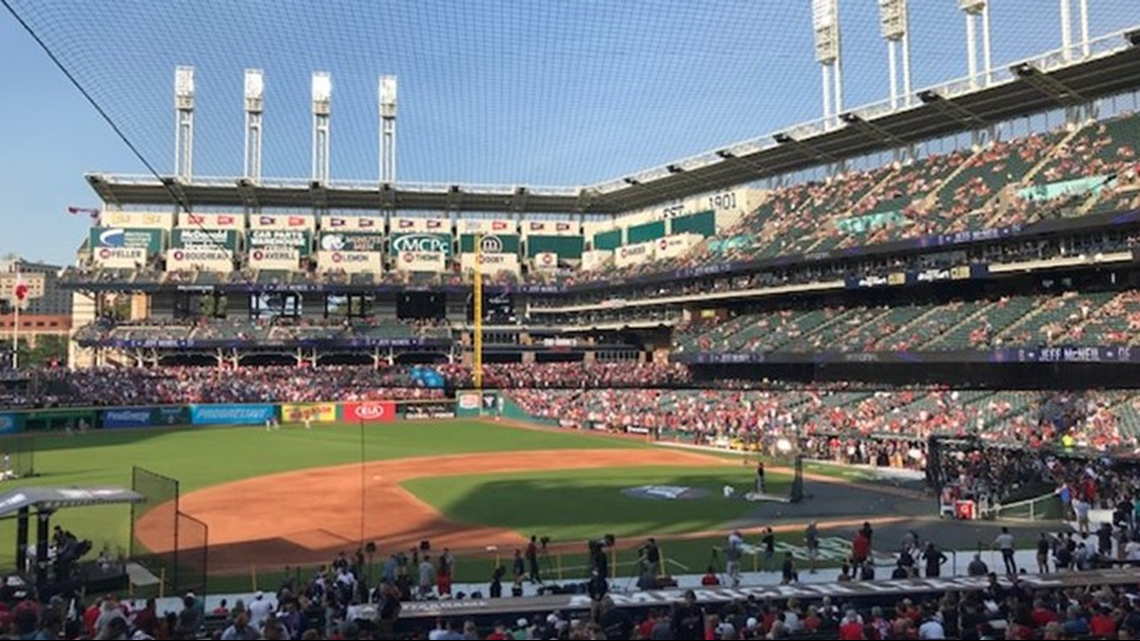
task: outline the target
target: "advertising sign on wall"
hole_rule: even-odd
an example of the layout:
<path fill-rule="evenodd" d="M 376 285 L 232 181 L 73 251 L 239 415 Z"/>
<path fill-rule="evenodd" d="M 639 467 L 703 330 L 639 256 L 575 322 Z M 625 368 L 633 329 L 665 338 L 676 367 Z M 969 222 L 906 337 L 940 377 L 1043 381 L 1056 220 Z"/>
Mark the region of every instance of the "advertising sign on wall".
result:
<path fill-rule="evenodd" d="M 406 252 L 422 252 L 441 253 L 449 257 L 452 253 L 452 238 L 450 234 L 440 233 L 393 233 L 389 250 L 394 256 Z"/>
<path fill-rule="evenodd" d="M 285 230 L 264 229 L 260 230 L 252 230 L 249 234 L 248 245 L 250 249 L 273 247 L 281 247 L 292 248 L 298 251 L 301 257 L 308 257 L 311 247 L 311 238 L 309 232 L 301 230 Z"/>
<path fill-rule="evenodd" d="M 446 258 L 444 253 L 440 252 L 430 252 L 408 251 L 398 254 L 397 259 L 397 268 L 402 271 L 421 272 L 443 272 L 446 268 Z"/>
<path fill-rule="evenodd" d="M 206 248 L 186 248 L 184 249 L 169 249 L 166 254 L 166 267 L 167 271 L 195 270 L 213 272 L 229 272 L 233 270 L 233 257 L 231 252 L 222 249 Z"/>
<path fill-rule="evenodd" d="M 147 261 L 145 248 L 107 247 L 99 247 L 92 250 L 92 258 L 95 263 L 104 267 L 117 268 L 132 268 L 138 265 L 144 265 Z"/>
<path fill-rule="evenodd" d="M 241 213 L 226 214 L 210 213 L 187 213 L 183 212 L 178 215 L 178 227 L 189 229 L 206 229 L 217 230 L 222 229 L 237 230 L 244 229 L 245 223 L 245 215 Z"/>
<path fill-rule="evenodd" d="M 396 420 L 396 406 L 394 402 L 388 401 L 378 401 L 376 402 L 341 403 L 341 420 L 353 422 L 378 423 Z"/>
<path fill-rule="evenodd" d="M 100 217 L 100 225 L 104 227 L 119 227 L 161 229 L 170 229 L 174 226 L 175 216 L 171 213 L 147 212 L 103 211 Z"/>
<path fill-rule="evenodd" d="M 282 423 L 301 423 L 307 418 L 313 422 L 324 423 L 335 422 L 337 418 L 337 405 L 332 403 L 303 403 L 299 404 L 281 404 L 281 411 Z"/>
<path fill-rule="evenodd" d="M 299 266 L 298 252 L 294 249 L 279 247 L 270 247 L 259 249 L 252 249 L 249 254 L 249 267 L 257 269 L 269 269 L 296 270 Z"/>
<path fill-rule="evenodd" d="M 371 273 L 378 274 L 382 272 L 382 265 L 381 254 L 377 252 L 323 251 L 318 256 L 318 270 L 322 272 L 334 271 L 351 274 L 356 273 Z"/>
<path fill-rule="evenodd" d="M 276 406 L 272 405 L 248 404 L 250 405 L 190 405 L 190 422 L 194 425 L 262 425 L 268 420 L 277 416 Z"/>
<path fill-rule="evenodd" d="M 89 246 L 93 252 L 103 248 L 142 248 L 147 255 L 156 255 L 163 250 L 164 232 L 159 229 L 150 229 L 114 228 L 92 227 L 89 232 Z"/>
<path fill-rule="evenodd" d="M 22 427 L 22 415 L 11 413 L 0 414 L 0 434 L 10 434 L 20 431 Z"/>
<path fill-rule="evenodd" d="M 250 228 L 256 230 L 314 230 L 316 226 L 316 220 L 314 216 L 296 215 L 277 215 L 259 214 L 250 216 Z"/>
<path fill-rule="evenodd" d="M 180 229 L 173 230 L 171 238 L 171 248 L 201 247 L 232 250 L 236 250 L 238 234 L 234 229 Z"/>
<path fill-rule="evenodd" d="M 320 235 L 317 248 L 321 251 L 347 251 L 370 252 L 383 252 L 385 237 L 382 233 L 357 233 L 325 232 Z"/>

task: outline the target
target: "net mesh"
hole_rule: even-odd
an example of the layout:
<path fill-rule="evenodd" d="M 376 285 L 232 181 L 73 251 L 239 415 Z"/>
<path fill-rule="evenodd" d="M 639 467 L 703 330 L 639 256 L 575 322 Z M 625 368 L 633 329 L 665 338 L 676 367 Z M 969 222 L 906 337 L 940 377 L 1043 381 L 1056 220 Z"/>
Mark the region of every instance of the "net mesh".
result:
<path fill-rule="evenodd" d="M 179 520 L 178 516 L 179 484 L 176 480 L 137 466 L 132 471 L 132 489 L 144 497 L 144 502 L 132 504 L 131 517 L 130 557 L 165 582 L 168 588 L 177 591 L 177 553 L 179 542 Z"/>
<path fill-rule="evenodd" d="M 174 156 L 173 71 L 177 65 L 193 65 L 197 71 L 194 175 L 235 176 L 242 171 L 242 72 L 249 67 L 266 71 L 264 177 L 301 177 L 310 175 L 310 72 L 328 71 L 333 75 L 332 178 L 374 180 L 377 175 L 377 76 L 388 73 L 399 76 L 398 180 L 487 184 L 575 185 L 599 182 L 773 132 L 821 116 L 821 77 L 814 58 L 810 2 L 645 2 L 522 2 L 491 0 L 458 3 L 445 0 L 344 1 L 317 6 L 300 0 L 231 3 L 214 0 L 185 3 L 0 0 L 36 37 L 155 170 L 170 174 Z M 880 36 L 878 2 L 839 0 L 846 106 L 883 101 L 888 97 L 887 48 Z M 914 90 L 966 75 L 965 21 L 953 2 L 909 2 Z M 992 2 L 993 58 L 995 68 L 1060 47 L 1061 33 L 1057 4 L 1034 0 Z M 1089 5 L 1092 37 L 1127 28 L 1137 21 L 1133 0 L 1099 0 Z"/>

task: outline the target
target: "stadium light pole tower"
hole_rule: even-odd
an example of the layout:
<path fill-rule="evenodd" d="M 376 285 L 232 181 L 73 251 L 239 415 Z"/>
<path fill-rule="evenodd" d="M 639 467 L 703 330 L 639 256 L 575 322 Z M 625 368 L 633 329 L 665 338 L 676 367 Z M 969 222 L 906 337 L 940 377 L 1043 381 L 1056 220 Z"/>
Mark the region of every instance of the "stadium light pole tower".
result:
<path fill-rule="evenodd" d="M 394 184 L 396 179 L 396 159 L 395 154 L 396 134 L 397 96 L 397 78 L 393 75 L 381 75 L 379 79 L 380 148 L 380 161 L 379 174 L 381 183 Z"/>
<path fill-rule="evenodd" d="M 252 69 L 246 69 L 244 79 L 245 134 L 244 157 L 244 176 L 254 184 L 259 184 L 261 175 L 262 155 L 262 125 L 264 82 L 262 70 Z"/>
<path fill-rule="evenodd" d="M 329 72 L 313 72 L 311 80 L 313 121 L 312 162 L 312 181 L 325 184 L 329 180 L 330 130 L 330 121 L 332 82 Z"/>
<path fill-rule="evenodd" d="M 991 44 L 988 0 L 958 0 L 958 6 L 966 15 L 969 79 L 970 85 L 975 88 L 979 86 L 978 79 L 976 23 L 980 18 L 982 33 L 983 63 L 983 76 L 981 86 L 988 86 L 992 67 L 991 62 Z"/>
<path fill-rule="evenodd" d="M 194 68 L 190 66 L 177 66 L 175 72 L 175 80 L 174 84 L 175 96 L 176 122 L 175 158 L 175 176 L 186 181 L 190 180 L 192 176 L 193 144 L 193 118 L 195 91 Z"/>
<path fill-rule="evenodd" d="M 910 72 L 907 0 L 879 0 L 880 13 L 881 35 L 887 41 L 889 65 L 891 108 L 899 107 L 899 95 L 897 58 L 901 56 L 902 70 L 902 106 L 909 106 L 911 98 L 911 76 Z M 901 54 L 896 50 L 901 50 Z"/>
<path fill-rule="evenodd" d="M 816 60 L 821 66 L 823 96 L 822 94 L 825 126 L 832 121 L 832 115 L 838 117 L 842 110 L 842 87 L 839 24 L 838 23 L 838 0 L 813 0 L 812 5 Z M 834 86 L 834 103 L 832 95 L 832 86 Z"/>

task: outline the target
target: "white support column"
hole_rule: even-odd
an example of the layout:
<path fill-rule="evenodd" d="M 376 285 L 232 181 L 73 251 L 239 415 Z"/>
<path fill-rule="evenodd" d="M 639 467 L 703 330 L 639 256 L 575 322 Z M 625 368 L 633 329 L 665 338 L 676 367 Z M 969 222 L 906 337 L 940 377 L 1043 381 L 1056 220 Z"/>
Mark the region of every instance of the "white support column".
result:
<path fill-rule="evenodd" d="M 900 42 L 901 46 L 902 56 L 903 104 L 905 107 L 909 107 L 911 103 L 911 96 L 912 92 L 910 62 L 909 33 L 904 33 Z"/>
<path fill-rule="evenodd" d="M 974 15 L 967 13 L 966 18 L 968 53 L 968 75 L 971 87 L 978 87 L 977 74 L 976 35 L 974 21 Z"/>
<path fill-rule="evenodd" d="M 833 64 L 833 68 L 834 91 L 835 95 L 834 98 L 835 102 L 834 113 L 837 118 L 843 113 L 843 92 L 842 75 L 841 56 L 837 56 Z"/>
<path fill-rule="evenodd" d="M 827 65 L 821 65 L 822 83 L 823 116 L 826 126 L 830 124 L 831 116 L 831 80 L 829 71 L 830 67 Z"/>
<path fill-rule="evenodd" d="M 1060 0 L 1061 39 L 1062 41 L 1062 53 L 1063 57 L 1066 61 L 1071 60 L 1072 48 L 1071 23 L 1071 9 L 1070 0 Z"/>
<path fill-rule="evenodd" d="M 175 176 L 189 183 L 193 174 L 193 118 L 195 93 L 194 68 L 187 66 L 178 66 L 175 71 L 175 97 L 176 119 L 175 161 L 174 172 Z"/>
<path fill-rule="evenodd" d="M 1079 13 L 1081 37 L 1081 57 L 1087 59 L 1090 54 L 1090 41 L 1088 11 L 1088 0 L 1079 0 Z"/>
<path fill-rule="evenodd" d="M 330 168 L 330 123 L 332 82 L 328 72 L 314 72 L 311 79 L 312 97 L 313 128 L 312 135 L 312 180 L 324 184 L 329 180 Z"/>
<path fill-rule="evenodd" d="M 983 79 L 983 86 L 987 88 L 990 84 L 990 80 L 992 72 L 991 43 L 990 12 L 988 1 L 983 8 L 982 13 L 982 35 L 984 74 Z"/>
<path fill-rule="evenodd" d="M 260 183 L 262 159 L 262 119 L 264 102 L 263 97 L 264 83 L 262 70 L 247 69 L 245 73 L 245 133 L 244 156 L 244 177 L 256 185 Z"/>
<path fill-rule="evenodd" d="M 889 40 L 887 41 L 888 51 L 889 83 L 890 85 L 890 104 L 892 109 L 898 109 L 898 96 L 899 92 L 898 88 L 896 42 Z"/>

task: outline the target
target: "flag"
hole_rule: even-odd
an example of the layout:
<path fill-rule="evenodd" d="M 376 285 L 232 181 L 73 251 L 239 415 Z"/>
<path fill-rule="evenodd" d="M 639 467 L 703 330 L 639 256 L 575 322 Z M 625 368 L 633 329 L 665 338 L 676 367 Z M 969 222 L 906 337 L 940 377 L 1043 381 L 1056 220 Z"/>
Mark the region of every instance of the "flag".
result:
<path fill-rule="evenodd" d="M 429 219 L 427 222 L 427 228 L 432 229 L 438 228 L 442 227 L 442 221 L 434 219 Z"/>
<path fill-rule="evenodd" d="M 27 297 L 29 289 L 27 284 L 23 279 L 22 274 L 18 273 L 14 291 L 15 296 L 18 302 L 23 302 Z"/>
<path fill-rule="evenodd" d="M 190 214 L 188 217 L 188 223 L 195 225 L 202 225 L 206 224 L 205 216 L 201 215 Z"/>
<path fill-rule="evenodd" d="M 234 216 L 220 215 L 217 220 L 218 224 L 223 226 L 234 225 L 235 221 Z"/>
<path fill-rule="evenodd" d="M 84 208 L 69 206 L 68 209 L 68 214 L 75 215 L 82 213 L 86 214 L 93 220 L 98 220 L 100 213 L 98 209 Z"/>
<path fill-rule="evenodd" d="M 492 221 L 492 231 L 500 231 L 508 229 L 508 223 L 504 221 Z"/>
<path fill-rule="evenodd" d="M 412 220 L 400 219 L 398 224 L 399 228 L 403 229 L 415 226 Z"/>
<path fill-rule="evenodd" d="M 359 228 L 372 228 L 375 222 L 372 218 L 361 218 L 357 220 Z"/>
<path fill-rule="evenodd" d="M 341 227 L 346 225 L 346 220 L 342 218 L 333 217 L 329 219 L 329 226 L 334 228 Z"/>
<path fill-rule="evenodd" d="M 300 216 L 290 216 L 288 219 L 288 224 L 290 227 L 303 226 L 305 225 L 305 218 Z"/>
<path fill-rule="evenodd" d="M 569 223 L 564 223 L 558 222 L 560 223 L 556 223 L 556 227 L 557 231 L 569 231 L 573 226 Z"/>

